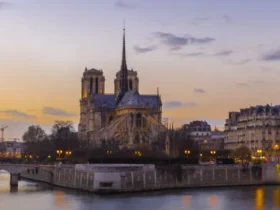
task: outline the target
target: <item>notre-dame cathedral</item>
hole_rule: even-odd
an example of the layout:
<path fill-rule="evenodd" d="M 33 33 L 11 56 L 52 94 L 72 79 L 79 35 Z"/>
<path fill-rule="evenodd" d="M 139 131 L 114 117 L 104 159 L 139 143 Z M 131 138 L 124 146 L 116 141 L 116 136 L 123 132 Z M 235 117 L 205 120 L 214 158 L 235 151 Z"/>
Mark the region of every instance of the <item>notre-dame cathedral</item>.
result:
<path fill-rule="evenodd" d="M 99 146 L 106 141 L 117 141 L 120 147 L 132 148 L 143 144 L 148 145 L 157 140 L 160 133 L 165 132 L 166 128 L 161 124 L 162 116 L 162 103 L 159 93 L 152 95 L 143 95 L 139 93 L 139 80 L 137 74 L 137 72 L 132 69 L 128 71 L 126 60 L 126 53 L 125 30 L 124 28 L 123 33 L 122 54 L 121 69 L 116 73 L 116 77 L 114 81 L 114 93 L 110 94 L 105 93 L 105 77 L 102 70 L 92 69 L 85 68 L 81 82 L 80 116 L 79 131 L 79 136 L 81 140 L 95 147 Z"/>

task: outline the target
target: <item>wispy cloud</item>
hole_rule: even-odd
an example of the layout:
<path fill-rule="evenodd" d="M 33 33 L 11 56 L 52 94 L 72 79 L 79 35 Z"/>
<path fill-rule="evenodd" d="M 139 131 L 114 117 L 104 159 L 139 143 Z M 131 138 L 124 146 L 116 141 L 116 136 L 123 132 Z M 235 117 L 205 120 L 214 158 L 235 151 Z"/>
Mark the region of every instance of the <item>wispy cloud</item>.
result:
<path fill-rule="evenodd" d="M 20 112 L 20 111 L 13 109 L 15 110 L 11 109 L 7 109 L 9 110 L 1 110 L 0 113 L 1 114 L 5 116 L 8 116 L 18 118 L 33 119 L 37 117 L 34 115 L 29 114 L 24 112 Z"/>
<path fill-rule="evenodd" d="M 50 107 L 44 107 L 43 109 L 43 113 L 45 114 L 57 116 L 76 116 L 76 114 L 74 113 L 68 112 L 61 109 Z"/>
<path fill-rule="evenodd" d="M 129 1 L 119 0 L 118 0 L 115 2 L 115 6 L 119 8 L 136 8 L 137 6 Z"/>
<path fill-rule="evenodd" d="M 210 18 L 206 17 L 198 17 L 194 18 L 191 22 L 191 24 L 196 25 L 198 25 L 204 22 L 206 22 L 210 20 Z"/>
<path fill-rule="evenodd" d="M 236 83 L 237 86 L 242 87 L 249 87 L 249 84 L 248 83 L 240 82 L 241 83 Z"/>
<path fill-rule="evenodd" d="M 262 58 L 260 58 L 264 61 L 280 61 L 280 49 L 277 50 L 273 51 L 272 51 L 263 55 L 262 54 Z"/>
<path fill-rule="evenodd" d="M 265 81 L 263 80 L 252 80 L 251 82 L 254 84 L 265 84 Z"/>
<path fill-rule="evenodd" d="M 196 57 L 203 56 L 206 54 L 203 52 L 196 52 L 194 53 L 172 53 L 172 55 L 176 55 L 182 57 Z"/>
<path fill-rule="evenodd" d="M 169 50 L 178 50 L 187 45 L 192 45 L 207 44 L 212 42 L 216 40 L 215 38 L 209 37 L 203 37 L 199 38 L 187 35 L 188 36 L 178 36 L 171 33 L 159 32 L 155 32 L 154 35 L 158 38 L 159 38 L 161 42 L 169 48 Z"/>
<path fill-rule="evenodd" d="M 189 102 L 173 101 L 167 101 L 169 102 L 165 102 L 163 105 L 163 107 L 167 108 L 171 108 L 186 107 L 195 107 L 199 105 L 193 102 Z"/>
<path fill-rule="evenodd" d="M 223 50 L 225 51 L 216 52 L 218 53 L 214 54 L 216 56 L 228 56 L 232 54 L 234 52 L 230 50 Z"/>
<path fill-rule="evenodd" d="M 0 9 L 3 8 L 7 7 L 12 6 L 12 4 L 8 2 L 2 1 L 0 1 Z"/>
<path fill-rule="evenodd" d="M 232 18 L 230 16 L 226 15 L 225 15 L 221 17 L 223 18 L 223 20 L 228 23 L 231 23 L 232 22 Z"/>
<path fill-rule="evenodd" d="M 145 53 L 151 52 L 157 49 L 157 47 L 156 46 L 152 46 L 146 47 L 135 46 L 134 49 L 135 52 L 138 53 L 142 54 Z"/>
<path fill-rule="evenodd" d="M 203 93 L 207 93 L 206 92 L 204 89 L 200 88 L 195 88 L 194 91 L 196 93 L 201 93 L 199 94 Z"/>
<path fill-rule="evenodd" d="M 252 59 L 248 59 L 250 58 L 246 59 L 245 59 L 237 61 L 228 61 L 229 64 L 234 65 L 243 65 L 248 63 L 252 61 Z"/>

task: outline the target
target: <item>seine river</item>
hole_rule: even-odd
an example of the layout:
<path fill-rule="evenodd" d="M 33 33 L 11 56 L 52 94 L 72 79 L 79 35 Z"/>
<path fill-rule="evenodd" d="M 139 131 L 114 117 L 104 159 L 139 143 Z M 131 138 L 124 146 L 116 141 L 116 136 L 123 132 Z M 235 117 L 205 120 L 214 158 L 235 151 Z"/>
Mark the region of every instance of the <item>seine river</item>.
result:
<path fill-rule="evenodd" d="M 1 209 L 14 210 L 99 210 L 238 210 L 280 210 L 280 187 L 275 186 L 257 187 L 240 187 L 222 188 L 192 189 L 180 191 L 176 191 L 149 193 L 103 196 L 97 196 L 92 194 L 50 187 L 50 186 L 33 182 L 24 181 L 20 181 L 18 189 L 10 189 L 9 182 L 9 174 L 0 171 L 0 205 Z"/>

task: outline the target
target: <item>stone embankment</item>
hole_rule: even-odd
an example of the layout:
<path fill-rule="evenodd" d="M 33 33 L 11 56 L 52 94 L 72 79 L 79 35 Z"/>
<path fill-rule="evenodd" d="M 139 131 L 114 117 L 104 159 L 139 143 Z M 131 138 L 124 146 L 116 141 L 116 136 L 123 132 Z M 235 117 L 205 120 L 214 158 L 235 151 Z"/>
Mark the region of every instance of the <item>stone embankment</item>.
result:
<path fill-rule="evenodd" d="M 238 165 L 206 166 L 183 166 L 185 165 L 170 167 L 172 166 L 139 165 L 117 164 L 77 164 L 75 165 L 58 165 L 54 166 L 53 173 L 42 169 L 39 167 L 37 171 L 31 170 L 21 173 L 21 177 L 37 181 L 41 181 L 58 186 L 93 192 L 126 192 L 141 191 L 156 190 L 176 188 L 203 187 L 242 185 L 275 184 L 280 184 L 280 178 L 279 165 L 263 165 L 257 168 L 244 169 Z"/>

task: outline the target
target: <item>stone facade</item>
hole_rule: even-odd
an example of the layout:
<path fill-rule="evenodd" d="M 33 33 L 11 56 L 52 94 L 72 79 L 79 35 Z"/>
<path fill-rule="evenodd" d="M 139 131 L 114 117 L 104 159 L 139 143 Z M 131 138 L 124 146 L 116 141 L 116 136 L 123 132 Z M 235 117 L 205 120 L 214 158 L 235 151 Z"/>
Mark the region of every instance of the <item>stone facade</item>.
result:
<path fill-rule="evenodd" d="M 215 128 L 214 132 L 213 130 L 212 132 L 211 127 L 206 121 L 193 121 L 188 124 L 184 124 L 181 129 L 186 132 L 187 132 L 190 137 L 190 139 L 194 141 L 198 144 L 199 148 L 201 151 L 208 150 L 223 150 L 224 148 L 224 137 L 225 135 L 223 131 L 219 131 Z"/>
<path fill-rule="evenodd" d="M 278 177 L 280 173 L 279 166 L 266 164 L 256 168 L 243 169 L 241 165 L 228 165 L 211 167 L 195 166 L 187 166 L 181 165 L 181 169 L 179 171 L 177 166 L 173 165 L 166 166 L 144 165 L 119 165 L 93 166 L 89 164 L 82 167 L 78 167 L 74 165 L 66 165 L 56 166 L 53 174 L 49 173 L 39 168 L 38 174 L 34 171 L 25 172 L 21 174 L 21 177 L 33 180 L 43 181 L 54 185 L 93 192 L 119 192 L 151 190 L 158 190 L 171 188 L 223 186 L 249 185 L 264 184 L 274 184 L 279 183 Z"/>
<path fill-rule="evenodd" d="M 246 146 L 252 151 L 253 155 L 267 158 L 272 160 L 279 157 L 280 135 L 280 106 L 273 106 L 267 105 L 265 106 L 258 106 L 242 109 L 238 112 L 230 112 L 229 117 L 226 121 L 225 126 L 226 135 L 225 140 L 225 147 L 228 149 L 236 149 L 242 145 Z"/>
<path fill-rule="evenodd" d="M 105 77 L 102 70 L 92 69 L 85 69 L 81 82 L 80 119 L 78 130 L 79 130 L 79 138 L 87 145 L 91 145 L 94 147 L 98 147 L 105 143 L 112 141 L 116 142 L 121 147 L 131 147 L 138 146 L 141 144 L 151 144 L 151 142 L 156 141 L 159 134 L 166 131 L 166 127 L 161 124 L 162 116 L 162 104 L 160 95 L 158 93 L 153 95 L 145 95 L 139 94 L 139 79 L 136 71 L 127 69 L 126 65 L 125 44 L 125 36 L 123 36 L 123 48 L 121 69 L 116 73 L 116 77 L 114 81 L 114 85 L 115 89 L 113 94 L 105 94 Z"/>

